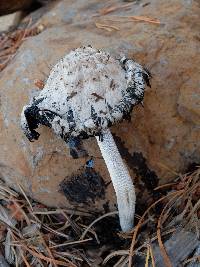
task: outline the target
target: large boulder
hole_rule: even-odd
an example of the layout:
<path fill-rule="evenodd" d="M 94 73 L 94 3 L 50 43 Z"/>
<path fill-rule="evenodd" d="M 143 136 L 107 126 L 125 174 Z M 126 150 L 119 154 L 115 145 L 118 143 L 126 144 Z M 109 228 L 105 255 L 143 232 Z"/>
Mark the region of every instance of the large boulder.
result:
<path fill-rule="evenodd" d="M 83 1 L 57 1 L 50 10 L 37 20 L 38 25 L 42 24 L 45 30 L 38 35 L 28 38 L 21 46 L 12 62 L 1 72 L 0 85 L 1 102 L 0 107 L 0 175 L 7 183 L 16 188 L 20 184 L 30 196 L 50 206 L 80 207 L 90 209 L 102 209 L 113 208 L 115 203 L 115 196 L 109 175 L 94 138 L 84 141 L 83 146 L 90 156 L 94 156 L 94 172 L 87 176 L 85 165 L 89 158 L 81 157 L 74 160 L 70 155 L 68 147 L 46 127 L 40 127 L 41 139 L 31 144 L 23 134 L 20 128 L 20 114 L 24 105 L 34 96 L 38 94 L 40 89 L 34 85 L 34 79 L 45 80 L 48 76 L 49 70 L 61 57 L 72 49 L 84 45 L 90 44 L 95 47 L 104 49 L 116 56 L 124 53 L 133 58 L 140 63 L 146 65 L 152 74 L 152 87 L 147 89 L 144 102 L 144 107 L 138 106 L 133 110 L 131 123 L 126 121 L 117 126 L 111 128 L 121 153 L 128 166 L 135 181 L 138 194 L 146 188 L 150 191 L 160 183 L 168 182 L 178 173 L 185 171 L 191 163 L 200 163 L 200 130 L 199 123 L 200 115 L 199 76 L 198 72 L 200 62 L 199 39 L 199 20 L 200 8 L 197 2 L 188 0 L 153 0 L 149 3 L 138 1 L 123 7 L 125 3 L 121 1 L 107 1 L 106 6 L 112 4 L 116 9 L 99 12 L 106 4 L 99 0 Z M 149 21 L 141 21 L 135 20 L 127 16 L 142 16 L 156 18 L 160 24 Z M 40 17 L 36 11 L 33 19 Z M 82 189 L 85 194 L 80 194 Z"/>

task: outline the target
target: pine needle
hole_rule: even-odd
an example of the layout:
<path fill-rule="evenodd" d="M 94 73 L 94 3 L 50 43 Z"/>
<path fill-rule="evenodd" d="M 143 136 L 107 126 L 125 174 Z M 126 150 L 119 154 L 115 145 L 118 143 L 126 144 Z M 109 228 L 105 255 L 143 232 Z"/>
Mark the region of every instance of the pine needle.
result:
<path fill-rule="evenodd" d="M 99 22 L 95 22 L 96 27 L 100 29 L 103 29 L 109 32 L 112 32 L 114 30 L 121 30 L 117 27 L 112 25 L 97 23 Z"/>
<path fill-rule="evenodd" d="M 116 5 L 111 5 L 103 8 L 98 11 L 99 15 L 106 15 L 110 13 L 118 10 L 130 8 L 133 4 L 134 3 L 126 3 L 128 4 Z"/>

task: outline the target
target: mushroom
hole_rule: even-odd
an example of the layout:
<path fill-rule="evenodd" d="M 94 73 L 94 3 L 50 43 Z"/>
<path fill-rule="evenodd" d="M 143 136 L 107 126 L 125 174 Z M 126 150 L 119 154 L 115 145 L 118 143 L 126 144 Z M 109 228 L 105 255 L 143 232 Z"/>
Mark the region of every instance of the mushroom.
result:
<path fill-rule="evenodd" d="M 21 116 L 21 126 L 25 134 L 30 141 L 39 139 L 39 134 L 35 129 L 40 125 L 44 125 L 49 127 L 68 144 L 70 138 L 79 138 L 83 139 L 95 136 L 103 157 L 107 166 L 116 194 L 121 228 L 123 232 L 129 232 L 133 227 L 136 197 L 134 186 L 131 177 L 127 168 L 121 157 L 111 133 L 109 127 L 118 122 L 130 117 L 130 113 L 135 105 L 143 102 L 145 83 L 150 86 L 149 82 L 151 75 L 147 70 L 133 60 L 123 57 L 119 60 L 112 57 L 106 52 L 88 46 L 75 49 L 68 54 L 57 63 L 50 72 L 50 75 L 43 89 L 37 97 L 33 98 L 30 104 L 24 107 Z"/>

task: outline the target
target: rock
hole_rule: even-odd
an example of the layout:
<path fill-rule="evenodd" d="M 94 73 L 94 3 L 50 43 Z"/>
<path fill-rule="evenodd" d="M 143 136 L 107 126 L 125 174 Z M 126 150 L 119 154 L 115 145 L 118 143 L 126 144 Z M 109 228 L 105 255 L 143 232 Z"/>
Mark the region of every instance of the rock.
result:
<path fill-rule="evenodd" d="M 188 267 L 198 267 L 199 266 L 199 262 L 198 258 L 200 255 L 200 243 L 199 246 L 195 249 L 194 258 L 187 266 Z"/>
<path fill-rule="evenodd" d="M 181 266 L 182 264 L 193 251 L 198 247 L 200 243 L 196 234 L 190 231 L 185 230 L 184 227 L 182 230 L 181 228 L 174 232 L 173 234 L 164 244 L 165 249 L 168 256 L 173 267 L 174 266 Z M 157 243 L 156 247 L 154 244 L 153 250 L 153 254 L 155 258 L 155 260 L 156 266 L 160 267 L 165 266 L 165 261 L 164 261 L 162 253 Z"/>
<path fill-rule="evenodd" d="M 184 84 L 180 87 L 180 91 L 178 99 L 178 111 L 181 117 L 186 121 L 191 122 L 198 127 L 199 123 L 200 113 L 200 103 L 199 84 L 199 74 L 197 70 L 193 73 L 192 79 L 188 77 Z"/>
<path fill-rule="evenodd" d="M 55 136 L 50 129 L 43 127 L 39 129 L 41 136 L 38 141 L 31 143 L 24 137 L 20 127 L 20 114 L 23 106 L 28 103 L 31 97 L 38 94 L 40 89 L 35 87 L 34 80 L 45 80 L 49 74 L 49 70 L 61 57 L 72 49 L 82 45 L 91 44 L 95 47 L 107 50 L 114 55 L 125 53 L 140 63 L 146 65 L 153 75 L 152 87 L 147 89 L 144 102 L 144 109 L 140 106 L 136 107 L 132 114 L 132 122 L 124 122 L 112 129 L 121 153 L 135 179 L 138 196 L 138 208 L 146 206 L 144 198 L 146 192 L 152 194 L 155 186 L 173 179 L 176 173 L 185 172 L 192 162 L 200 163 L 200 133 L 199 120 L 200 116 L 198 91 L 199 81 L 198 73 L 200 59 L 199 46 L 199 21 L 200 7 L 196 1 L 184 0 L 167 1 L 163 0 L 153 0 L 147 5 L 142 1 L 133 2 L 128 9 L 120 8 L 103 16 L 98 15 L 99 9 L 105 7 L 105 3 L 99 0 L 89 1 L 77 1 L 72 2 L 66 1 L 59 1 L 37 21 L 38 25 L 43 25 L 45 29 L 38 35 L 27 39 L 19 49 L 16 56 L 1 74 L 0 85 L 1 90 L 0 123 L 0 175 L 7 183 L 16 188 L 19 182 L 30 196 L 50 206 L 77 207 L 90 210 L 114 209 L 116 201 L 109 175 L 94 138 L 84 141 L 83 146 L 90 156 L 94 156 L 94 171 L 98 181 L 105 181 L 98 183 L 103 187 L 96 190 L 97 194 L 84 203 L 80 201 L 72 201 L 63 194 L 60 185 L 76 176 L 82 178 L 76 180 L 76 184 L 84 177 L 86 161 L 90 158 L 72 159 L 69 150 L 62 141 Z M 160 20 L 160 24 L 138 21 L 124 18 L 123 16 L 146 16 Z M 106 5 L 124 5 L 123 1 L 107 1 Z M 33 15 L 33 19 L 38 16 L 37 10 Z M 77 193 L 82 189 L 78 184 Z M 92 189 L 88 186 L 88 196 Z M 110 28 L 104 25 L 115 26 Z"/>
<path fill-rule="evenodd" d="M 179 227 L 180 228 L 177 228 L 173 234 L 169 239 L 164 242 L 164 247 L 167 254 L 169 258 L 171 265 L 171 266 L 175 267 L 184 266 L 183 262 L 187 260 L 188 256 L 190 256 L 195 250 L 195 252 L 194 256 L 198 256 L 200 243 L 196 234 L 183 228 Z M 166 262 L 163 257 L 162 252 L 158 243 L 159 242 L 155 242 L 152 247 L 152 249 L 155 261 L 156 267 L 162 267 L 166 265 Z M 146 258 L 142 256 L 138 256 L 140 257 L 137 257 L 137 261 L 135 262 L 136 266 L 141 267 L 145 265 L 145 262 Z M 194 261 L 193 262 L 194 265 L 187 265 L 187 267 L 197 267 L 200 265 Z M 152 264 L 149 265 L 152 266 Z"/>
<path fill-rule="evenodd" d="M 22 14 L 19 10 L 18 12 L 15 12 L 15 13 L 3 16 L 0 17 L 0 32 L 3 31 L 8 31 L 11 27 L 16 26 L 17 26 L 21 18 Z"/>
<path fill-rule="evenodd" d="M 0 254 L 0 267 L 9 267 L 9 265 L 6 261 L 3 255 Z"/>

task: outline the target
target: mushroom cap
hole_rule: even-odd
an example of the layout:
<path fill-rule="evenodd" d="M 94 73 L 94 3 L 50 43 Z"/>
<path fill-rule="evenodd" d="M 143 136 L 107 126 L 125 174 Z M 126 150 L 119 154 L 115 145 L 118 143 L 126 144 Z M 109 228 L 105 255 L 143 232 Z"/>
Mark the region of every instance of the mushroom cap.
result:
<path fill-rule="evenodd" d="M 106 128 L 123 119 L 130 113 L 134 105 L 142 101 L 144 93 L 145 81 L 148 82 L 149 74 L 144 68 L 132 60 L 128 60 L 124 58 L 120 61 L 115 59 L 105 52 L 88 46 L 75 49 L 68 54 L 57 63 L 51 71 L 48 79 L 43 89 L 37 97 L 27 106 L 25 106 L 22 113 L 21 122 L 22 127 L 29 140 L 38 139 L 38 134 L 35 130 L 39 124 L 43 124 L 52 128 L 56 134 L 60 136 L 66 141 L 71 137 L 79 136 L 83 138 L 100 134 L 101 130 Z M 140 82 L 136 83 L 137 76 Z"/>

